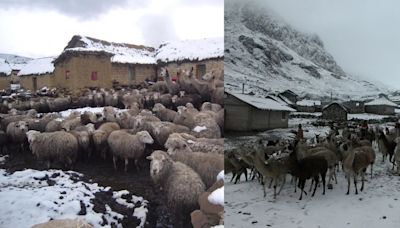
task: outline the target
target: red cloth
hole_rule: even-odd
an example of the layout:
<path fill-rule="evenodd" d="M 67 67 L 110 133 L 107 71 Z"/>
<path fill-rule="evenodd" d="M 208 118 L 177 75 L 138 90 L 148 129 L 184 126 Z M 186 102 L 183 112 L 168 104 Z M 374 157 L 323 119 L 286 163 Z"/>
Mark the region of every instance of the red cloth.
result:
<path fill-rule="evenodd" d="M 298 140 L 303 139 L 304 139 L 303 130 L 301 129 L 299 129 L 297 133 L 297 138 Z"/>
<path fill-rule="evenodd" d="M 172 76 L 171 80 L 174 82 L 176 82 L 177 81 L 177 77 L 176 76 Z"/>

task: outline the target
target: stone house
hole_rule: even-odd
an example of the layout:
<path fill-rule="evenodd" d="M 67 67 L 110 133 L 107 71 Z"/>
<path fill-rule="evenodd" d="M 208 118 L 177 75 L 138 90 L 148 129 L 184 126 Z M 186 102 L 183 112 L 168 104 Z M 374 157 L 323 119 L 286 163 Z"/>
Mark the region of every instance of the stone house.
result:
<path fill-rule="evenodd" d="M 337 103 L 338 102 L 334 102 L 330 104 L 323 107 L 322 110 L 322 118 L 328 120 L 332 120 L 338 122 L 343 122 L 347 121 L 347 119 L 348 111 L 346 107 L 341 104 Z"/>
<path fill-rule="evenodd" d="M 398 108 L 398 105 L 395 103 L 391 101 L 385 96 L 382 96 L 374 100 L 365 103 L 365 112 L 370 113 L 382 115 L 394 115 L 395 113 L 395 108 Z"/>

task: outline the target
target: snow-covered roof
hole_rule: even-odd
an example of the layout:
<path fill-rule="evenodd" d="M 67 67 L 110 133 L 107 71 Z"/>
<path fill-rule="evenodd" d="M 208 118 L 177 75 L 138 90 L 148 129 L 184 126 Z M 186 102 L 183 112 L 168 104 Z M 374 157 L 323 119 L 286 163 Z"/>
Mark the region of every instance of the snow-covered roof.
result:
<path fill-rule="evenodd" d="M 303 106 L 317 106 L 321 105 L 321 101 L 315 100 L 309 100 L 303 99 L 305 100 L 298 101 L 297 100 L 296 105 Z"/>
<path fill-rule="evenodd" d="M 112 55 L 111 62 L 122 63 L 128 63 L 151 64 L 155 64 L 156 62 L 154 56 L 154 48 L 150 47 L 129 44 L 121 43 L 117 43 L 109 42 L 93 38 L 83 36 L 75 35 L 71 40 L 67 46 L 64 50 L 62 54 L 65 54 L 69 52 L 103 52 L 108 53 Z"/>
<path fill-rule="evenodd" d="M 40 58 L 31 60 L 24 66 L 22 68 L 18 73 L 18 76 L 31 75 L 39 75 L 43 74 L 52 73 L 54 70 L 54 64 L 51 62 L 56 58 L 54 57 L 48 57 L 44 58 Z"/>
<path fill-rule="evenodd" d="M 365 103 L 365 106 L 380 105 L 382 105 L 394 107 L 398 107 L 399 106 L 395 103 L 391 101 L 384 97 L 379 97 L 381 98 L 378 98 L 369 102 Z"/>
<path fill-rule="evenodd" d="M 4 74 L 8 75 L 10 74 L 12 70 L 10 66 L 6 61 L 5 59 L 0 58 L 0 74 Z"/>
<path fill-rule="evenodd" d="M 263 98 L 245 94 L 234 93 L 226 92 L 229 94 L 250 105 L 262 110 L 269 110 L 288 111 L 297 111 L 293 109 L 274 100 L 270 98 Z"/>
<path fill-rule="evenodd" d="M 203 38 L 205 39 L 189 40 L 179 41 L 167 42 L 161 45 L 157 50 L 156 57 L 157 61 L 166 62 L 180 61 L 187 60 L 201 60 L 213 58 L 219 58 L 224 56 L 224 38 Z"/>
<path fill-rule="evenodd" d="M 107 53 L 111 55 L 111 62 L 120 63 L 156 64 L 157 61 L 165 62 L 189 60 L 189 61 L 223 57 L 224 53 L 224 42 L 223 38 L 206 38 L 202 39 L 166 42 L 157 49 L 147 46 L 122 43 L 115 43 L 84 36 L 75 35 L 68 44 L 59 58 L 63 58 L 65 54 L 76 52 L 90 52 Z"/>
<path fill-rule="evenodd" d="M 323 110 L 333 105 L 337 105 L 347 112 L 348 112 L 348 110 L 345 106 L 341 104 L 336 102 L 333 102 L 329 104 L 324 106 L 322 109 Z"/>

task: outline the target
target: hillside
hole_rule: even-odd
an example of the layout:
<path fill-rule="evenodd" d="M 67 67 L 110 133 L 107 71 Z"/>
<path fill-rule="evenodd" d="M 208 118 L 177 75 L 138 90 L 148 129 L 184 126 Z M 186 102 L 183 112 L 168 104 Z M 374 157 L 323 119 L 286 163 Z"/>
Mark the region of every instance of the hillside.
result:
<path fill-rule="evenodd" d="M 26 64 L 30 60 L 32 60 L 32 58 L 26 57 L 10 54 L 0 53 L 0 59 L 6 60 L 4 61 L 7 62 L 11 68 L 16 69 L 21 69 L 22 66 Z M 3 60 L 2 62 L 4 62 Z"/>
<path fill-rule="evenodd" d="M 348 74 L 338 65 L 334 59 L 324 48 L 323 42 L 316 34 L 308 34 L 298 31 L 285 22 L 272 10 L 253 1 L 249 2 L 227 1 L 225 5 L 225 86 L 226 90 L 241 90 L 241 84 L 245 83 L 247 89 L 260 94 L 264 94 L 268 91 L 281 91 L 290 89 L 302 96 L 323 98 L 332 96 L 342 99 L 352 99 L 374 95 L 383 92 L 388 92 L 386 88 L 378 83 L 373 83 Z"/>

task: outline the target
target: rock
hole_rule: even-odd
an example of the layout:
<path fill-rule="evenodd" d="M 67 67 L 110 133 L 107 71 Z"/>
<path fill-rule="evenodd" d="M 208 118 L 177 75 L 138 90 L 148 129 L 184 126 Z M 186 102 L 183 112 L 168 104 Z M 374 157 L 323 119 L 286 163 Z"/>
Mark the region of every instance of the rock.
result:
<path fill-rule="evenodd" d="M 92 228 L 93 226 L 89 224 L 82 220 L 78 219 L 60 219 L 58 220 L 52 220 L 48 222 L 44 223 L 37 224 L 31 227 L 34 228 Z"/>

